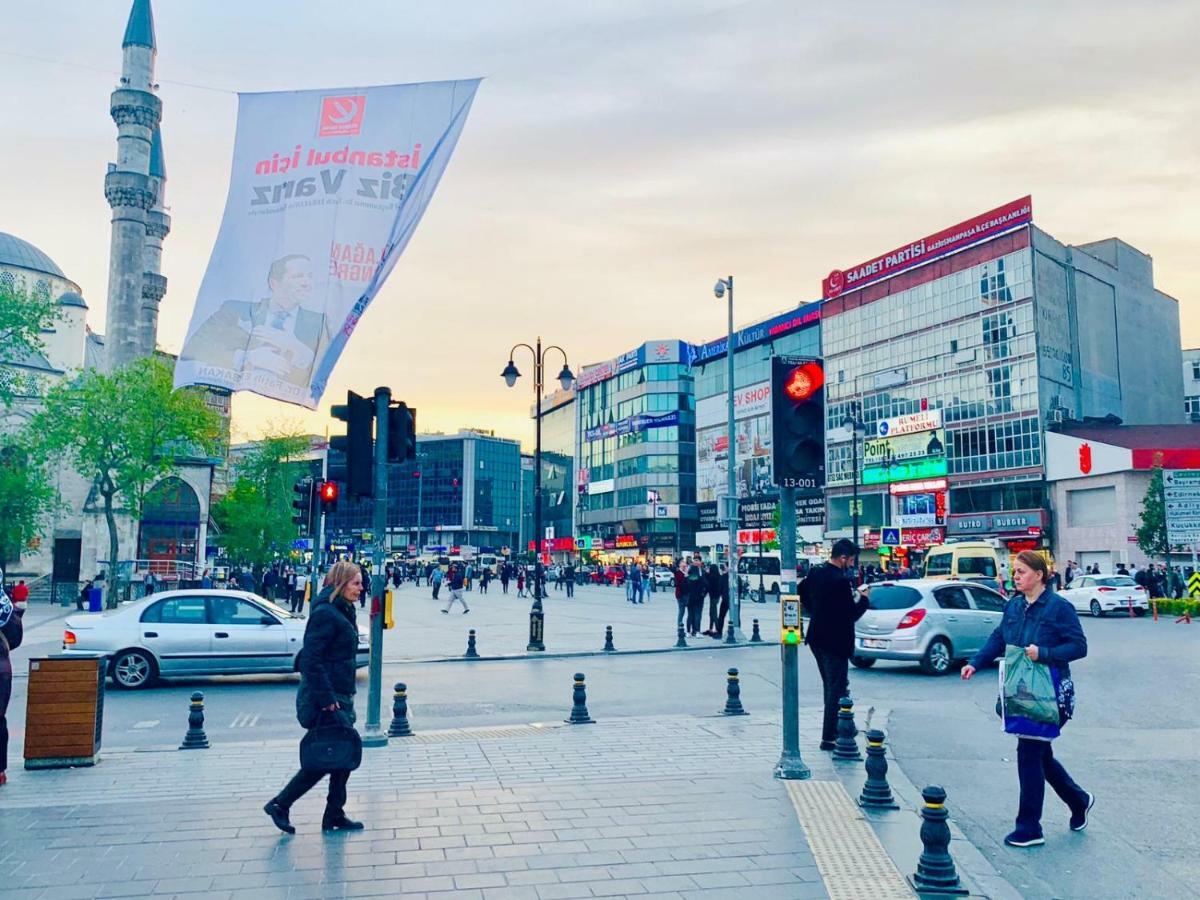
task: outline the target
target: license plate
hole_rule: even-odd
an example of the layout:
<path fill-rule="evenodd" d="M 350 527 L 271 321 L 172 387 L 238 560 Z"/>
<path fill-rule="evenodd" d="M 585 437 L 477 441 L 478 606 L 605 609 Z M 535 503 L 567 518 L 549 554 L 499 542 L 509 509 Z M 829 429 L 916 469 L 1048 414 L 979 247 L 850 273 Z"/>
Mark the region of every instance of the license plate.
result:
<path fill-rule="evenodd" d="M 871 649 L 886 649 L 888 645 L 888 640 L 872 639 L 860 639 L 860 647 Z"/>

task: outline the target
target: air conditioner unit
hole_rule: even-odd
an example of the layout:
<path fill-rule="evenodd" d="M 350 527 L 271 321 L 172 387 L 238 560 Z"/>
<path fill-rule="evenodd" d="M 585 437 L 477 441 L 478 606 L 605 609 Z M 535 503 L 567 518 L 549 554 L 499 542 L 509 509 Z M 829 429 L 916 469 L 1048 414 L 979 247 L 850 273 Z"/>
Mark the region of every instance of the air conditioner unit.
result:
<path fill-rule="evenodd" d="M 1050 410 L 1048 414 L 1048 421 L 1052 424 L 1062 424 L 1064 420 L 1064 413 L 1063 409 L 1059 407 L 1055 407 Z"/>

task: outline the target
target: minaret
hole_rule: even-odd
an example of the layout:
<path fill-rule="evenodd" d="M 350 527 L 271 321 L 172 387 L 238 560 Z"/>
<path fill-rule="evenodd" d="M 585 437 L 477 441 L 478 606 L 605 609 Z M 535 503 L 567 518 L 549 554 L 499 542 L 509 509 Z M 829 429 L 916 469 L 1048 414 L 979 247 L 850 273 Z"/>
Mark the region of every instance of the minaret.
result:
<path fill-rule="evenodd" d="M 156 348 L 159 305 L 167 287 L 167 280 L 161 273 L 162 242 L 170 230 L 170 216 L 165 212 L 164 202 L 166 177 L 160 128 L 156 127 L 153 133 L 148 174 L 155 197 L 154 207 L 147 213 L 145 240 L 145 267 L 142 284 L 138 324 L 140 356 L 152 355 Z"/>
<path fill-rule="evenodd" d="M 161 101 L 154 93 L 153 75 L 156 46 L 150 0 L 134 0 L 123 41 L 123 64 L 120 84 L 111 97 L 111 115 L 118 128 L 118 162 L 110 165 L 105 181 L 105 195 L 113 211 L 105 343 L 109 371 L 118 368 L 146 354 L 140 327 L 149 215 L 158 201 L 150 171 L 153 137 L 161 118 Z"/>

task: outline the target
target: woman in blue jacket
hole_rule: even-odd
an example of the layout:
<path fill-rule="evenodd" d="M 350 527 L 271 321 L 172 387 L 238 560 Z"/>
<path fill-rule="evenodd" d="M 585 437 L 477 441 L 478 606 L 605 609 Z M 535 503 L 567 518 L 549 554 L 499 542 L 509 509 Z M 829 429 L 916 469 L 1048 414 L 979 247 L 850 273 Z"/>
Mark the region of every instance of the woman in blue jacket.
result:
<path fill-rule="evenodd" d="M 962 680 L 969 680 L 978 669 L 1004 656 L 1007 645 L 1024 647 L 1027 658 L 1056 668 L 1063 682 L 1070 678 L 1069 663 L 1087 656 L 1087 642 L 1074 607 L 1048 587 L 1052 575 L 1044 558 L 1031 550 L 1018 554 L 1011 575 L 1019 594 L 1009 601 L 1000 624 L 993 632 L 984 646 L 961 672 Z M 1019 807 L 1014 830 L 1004 839 L 1007 846 L 1028 847 L 1044 844 L 1041 822 L 1046 782 L 1050 785 L 1071 811 L 1070 827 L 1074 831 L 1084 831 L 1095 797 L 1077 785 L 1053 754 L 1050 740 L 1044 738 L 1018 737 Z"/>

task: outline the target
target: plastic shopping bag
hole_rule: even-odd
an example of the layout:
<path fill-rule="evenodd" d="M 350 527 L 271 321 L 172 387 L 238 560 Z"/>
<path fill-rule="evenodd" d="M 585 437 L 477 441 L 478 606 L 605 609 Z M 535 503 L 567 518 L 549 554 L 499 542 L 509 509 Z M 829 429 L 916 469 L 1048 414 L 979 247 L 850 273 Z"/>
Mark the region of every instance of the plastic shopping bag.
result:
<path fill-rule="evenodd" d="M 1058 738 L 1063 720 L 1059 706 L 1057 670 L 1045 664 L 1032 661 L 1026 656 L 1024 648 L 1010 645 L 1006 649 L 1006 653 L 1000 669 L 1000 706 L 1006 732 L 1020 736 L 1047 739 Z"/>

